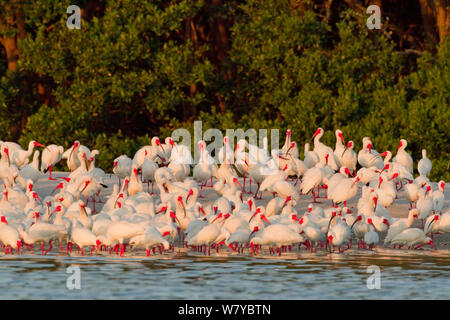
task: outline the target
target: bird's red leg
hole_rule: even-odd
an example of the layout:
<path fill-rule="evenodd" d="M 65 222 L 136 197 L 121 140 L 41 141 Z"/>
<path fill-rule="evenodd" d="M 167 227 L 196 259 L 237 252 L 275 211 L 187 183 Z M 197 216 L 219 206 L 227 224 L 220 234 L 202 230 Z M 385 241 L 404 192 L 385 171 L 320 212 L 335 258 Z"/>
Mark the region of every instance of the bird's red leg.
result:
<path fill-rule="evenodd" d="M 101 198 L 100 194 L 101 190 L 100 189 L 97 193 L 98 200 L 97 203 L 104 203 Z"/>
<path fill-rule="evenodd" d="M 52 244 L 52 240 L 50 240 L 49 243 L 49 247 L 47 251 L 44 253 L 46 254 L 53 248 Z"/>
<path fill-rule="evenodd" d="M 321 203 L 315 199 L 319 198 L 320 197 L 316 197 L 314 188 L 312 191 L 313 199 L 313 203 Z"/>
<path fill-rule="evenodd" d="M 201 184 L 201 188 L 200 193 L 198 197 L 199 198 L 204 198 L 204 196 L 202 194 L 203 189 L 204 185 L 205 184 Z"/>
<path fill-rule="evenodd" d="M 54 178 L 52 178 L 52 166 L 50 166 L 49 169 L 49 179 L 47 180 L 57 180 Z"/>

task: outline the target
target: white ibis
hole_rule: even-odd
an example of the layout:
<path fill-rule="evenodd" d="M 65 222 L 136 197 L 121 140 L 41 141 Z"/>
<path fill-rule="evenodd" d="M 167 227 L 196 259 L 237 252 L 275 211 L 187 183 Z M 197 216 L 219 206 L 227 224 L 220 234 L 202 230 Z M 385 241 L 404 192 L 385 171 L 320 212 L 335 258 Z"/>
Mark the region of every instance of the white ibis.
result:
<path fill-rule="evenodd" d="M 316 166 L 307 170 L 304 175 L 303 178 L 301 185 L 301 193 L 304 194 L 308 194 L 311 190 L 313 197 L 314 203 L 319 203 L 316 200 L 315 188 L 321 186 L 325 180 L 325 176 L 324 167 L 323 163 L 319 162 Z"/>
<path fill-rule="evenodd" d="M 215 163 L 210 161 L 209 155 L 206 149 L 204 141 L 199 141 L 198 145 L 200 157 L 198 164 L 194 167 L 193 172 L 193 178 L 197 181 L 201 183 L 200 192 L 200 197 L 203 197 L 202 194 L 203 187 L 206 186 L 206 182 L 211 178 L 211 187 L 212 185 L 212 179 L 214 172 L 213 167 Z"/>
<path fill-rule="evenodd" d="M 356 171 L 357 157 L 356 153 L 353 150 L 354 146 L 354 142 L 349 140 L 345 148 L 340 156 L 339 160 L 342 167 L 346 167 L 354 173 Z"/>
<path fill-rule="evenodd" d="M 438 189 L 434 191 L 433 190 L 432 197 L 433 207 L 433 211 L 437 213 L 440 213 L 444 205 L 445 197 L 445 183 L 442 179 L 438 184 Z"/>
<path fill-rule="evenodd" d="M 336 160 L 333 149 L 320 142 L 320 138 L 323 136 L 324 132 L 323 128 L 318 128 L 312 137 L 314 140 L 314 151 L 319 155 L 320 159 L 321 162 L 324 163 L 328 164 L 332 169 L 336 171 L 339 169 Z M 326 155 L 330 156 L 327 160 L 326 157 L 325 159 Z"/>
<path fill-rule="evenodd" d="M 291 245 L 305 241 L 304 238 L 298 233 L 292 230 L 289 226 L 282 224 L 273 224 L 263 229 L 256 231 L 252 236 L 250 241 L 253 245 L 274 245 L 278 247 Z M 277 250 L 280 256 L 281 254 L 281 250 L 279 247 Z"/>
<path fill-rule="evenodd" d="M 413 249 L 418 249 L 424 245 L 428 244 L 434 248 L 435 248 L 434 244 L 431 238 L 426 236 L 423 230 L 416 228 L 408 228 L 399 233 L 392 238 L 391 244 L 395 245 L 399 245 L 399 249 L 400 248 L 405 245 L 407 245 L 409 250 L 412 247 L 417 246 Z"/>
<path fill-rule="evenodd" d="M 341 160 L 343 153 L 344 152 L 346 148 L 345 145 L 345 141 L 343 136 L 343 132 L 339 129 L 338 129 L 336 130 L 335 131 L 336 141 L 334 153 L 336 161 L 336 163 L 340 168 L 342 165 Z"/>
<path fill-rule="evenodd" d="M 120 247 L 120 256 L 123 256 L 125 249 L 123 245 L 124 241 L 129 239 L 137 235 L 144 234 L 145 230 L 143 226 L 139 224 L 136 224 L 125 221 L 117 221 L 110 224 L 107 229 L 105 234 L 97 238 L 103 245 L 109 246 L 119 241 Z"/>
<path fill-rule="evenodd" d="M 42 152 L 41 163 L 41 172 L 45 173 L 48 168 L 49 174 L 49 180 L 55 180 L 52 176 L 52 172 L 53 166 L 55 166 L 62 158 L 63 152 L 64 154 L 64 149 L 62 146 L 58 146 L 54 144 L 50 144 L 45 147 Z"/>
<path fill-rule="evenodd" d="M 92 246 L 92 251 L 91 249 L 90 256 L 96 248 L 97 253 L 101 242 L 95 234 L 90 230 L 82 226 L 78 225 L 75 219 L 73 219 L 72 225 L 72 231 L 70 237 L 72 242 L 78 245 L 80 249 L 82 255 L 84 255 L 83 247 L 88 246 Z"/>
<path fill-rule="evenodd" d="M 374 149 L 373 148 L 372 142 L 369 137 L 364 137 L 362 141 L 363 143 L 363 148 L 359 151 L 357 159 L 358 159 L 358 162 L 361 166 L 366 168 L 375 167 L 379 170 L 382 170 L 384 166 L 384 163 L 378 152 Z"/>
<path fill-rule="evenodd" d="M 151 181 L 152 185 L 152 190 L 151 194 L 154 194 L 154 190 L 155 174 L 156 171 L 159 167 L 157 163 L 154 160 L 147 158 L 143 162 L 141 170 L 141 174 L 143 181 L 146 181 L 148 186 L 148 193 L 149 191 L 149 184 Z"/>
<path fill-rule="evenodd" d="M 328 194 L 328 198 L 332 200 L 334 204 L 344 203 L 344 207 L 347 205 L 347 201 L 355 197 L 358 191 L 358 187 L 357 182 L 361 179 L 357 176 L 353 178 L 345 178 L 339 181 L 337 185 L 333 190 L 332 195 Z"/>
<path fill-rule="evenodd" d="M 419 160 L 417 167 L 420 176 L 424 176 L 427 177 L 430 173 L 432 168 L 432 164 L 429 158 L 427 158 L 427 153 L 426 149 L 422 149 L 422 159 Z"/>
<path fill-rule="evenodd" d="M 39 151 L 36 150 L 34 154 L 32 163 L 24 165 L 19 171 L 21 176 L 25 179 L 30 179 L 35 183 L 36 183 L 42 173 L 39 170 Z"/>
<path fill-rule="evenodd" d="M 424 191 L 422 188 L 419 192 L 419 198 L 417 202 L 417 208 L 419 211 L 419 219 L 425 220 L 428 216 L 432 214 L 433 208 L 433 199 L 432 194 L 431 187 L 429 184 Z"/>
<path fill-rule="evenodd" d="M 31 245 L 37 242 L 41 242 L 41 254 L 43 255 L 48 253 L 52 248 L 51 241 L 59 238 L 60 233 L 64 233 L 66 231 L 65 227 L 58 225 L 51 224 L 37 221 L 39 216 L 37 211 L 36 216 L 36 222 L 26 231 L 19 227 L 19 233 L 21 237 L 25 243 Z M 49 248 L 44 254 L 44 246 L 45 242 L 49 242 Z"/>
<path fill-rule="evenodd" d="M 413 160 L 410 154 L 405 151 L 405 147 L 406 148 L 408 144 L 406 139 L 401 139 L 398 148 L 397 155 L 393 158 L 393 162 L 397 162 L 401 164 L 405 167 L 406 167 L 408 171 L 412 174 L 413 172 Z"/>
<path fill-rule="evenodd" d="M 126 155 L 122 155 L 113 160 L 113 173 L 118 177 L 119 181 L 119 189 L 121 186 L 121 179 L 125 179 L 130 173 L 132 169 L 132 159 L 130 158 Z"/>
<path fill-rule="evenodd" d="M 162 253 L 161 245 L 166 251 L 170 248 L 170 244 L 164 237 L 170 234 L 168 231 L 163 234 L 160 233 L 157 228 L 151 227 L 146 230 L 144 234 L 134 236 L 129 240 L 129 244 L 134 247 L 142 247 L 146 249 L 147 257 L 150 253 L 151 248 L 155 254 L 155 246 L 159 246 L 160 253 Z"/>
<path fill-rule="evenodd" d="M 12 254 L 13 253 L 13 249 L 17 249 L 17 252 L 20 253 L 21 246 L 21 242 L 19 233 L 17 229 L 7 224 L 6 220 L 5 219 L 6 224 L 1 224 L 0 227 L 0 242 L 5 246 L 6 250 L 6 254 L 10 253 Z"/>
<path fill-rule="evenodd" d="M 306 143 L 304 147 L 304 160 L 303 160 L 307 168 L 311 168 L 315 166 L 319 161 L 320 163 L 320 158 L 318 154 L 314 151 L 310 151 L 310 144 L 308 143 Z"/>
<path fill-rule="evenodd" d="M 34 147 L 45 147 L 45 146 L 33 140 L 34 141 L 30 141 L 28 148 L 28 150 L 18 150 L 14 151 L 11 155 L 11 163 L 15 164 L 18 168 L 22 168 L 25 165 L 29 163 L 29 158 L 33 152 Z"/>
<path fill-rule="evenodd" d="M 136 165 L 133 165 L 132 167 L 132 171 L 130 175 L 130 181 L 128 185 L 128 192 L 129 196 L 132 196 L 138 193 L 143 191 L 143 189 L 142 182 L 139 180 L 138 175 L 138 170 Z"/>
<path fill-rule="evenodd" d="M 223 163 L 228 159 L 233 159 L 234 161 L 234 153 L 230 140 L 228 136 L 225 136 L 223 140 L 223 146 L 219 149 L 218 156 L 219 163 Z"/>

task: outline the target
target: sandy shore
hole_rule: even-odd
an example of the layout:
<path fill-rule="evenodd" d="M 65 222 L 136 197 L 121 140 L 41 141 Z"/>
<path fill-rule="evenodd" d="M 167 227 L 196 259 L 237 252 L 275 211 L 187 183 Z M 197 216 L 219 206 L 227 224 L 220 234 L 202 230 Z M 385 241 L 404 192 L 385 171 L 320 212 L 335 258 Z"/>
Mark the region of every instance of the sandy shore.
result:
<path fill-rule="evenodd" d="M 404 197 L 400 190 L 398 197 L 388 209 L 392 217 L 397 217 L 402 218 L 407 217 L 409 210 L 409 201 Z M 35 190 L 41 198 L 50 195 L 52 190 L 60 181 L 52 181 L 48 180 L 48 174 L 41 176 L 35 186 Z M 438 250 L 450 250 L 450 234 L 436 234 L 433 239 Z M 300 195 L 300 201 L 296 204 L 295 209 L 301 214 L 307 211 L 307 207 L 312 201 L 311 195 Z M 203 192 L 204 198 L 197 200 L 206 205 L 211 204 L 218 196 L 216 192 L 211 188 L 204 188 Z M 107 198 L 112 192 L 112 185 L 118 183 L 117 177 L 111 174 L 105 182 L 108 187 L 102 194 L 103 199 Z M 263 200 L 255 200 L 256 206 L 265 206 L 273 197 L 272 193 L 267 191 L 263 193 Z M 450 187 L 448 183 L 446 185 L 444 210 L 450 207 Z M 362 191 L 359 191 L 357 196 L 347 203 L 347 207 L 351 210 L 356 209 L 356 205 Z M 331 207 L 331 200 L 320 198 L 320 203 L 316 205 L 326 208 Z M 53 177 L 66 177 L 70 173 L 64 172 L 53 172 Z M 422 225 L 421 221 L 415 221 L 413 227 L 421 228 Z M 243 197 L 245 201 L 253 195 L 246 194 Z M 380 244 L 386 233 L 380 233 Z M 96 209 L 100 211 L 102 204 L 97 204 Z M 256 191 L 256 185 L 252 183 L 252 191 Z M 147 184 L 144 182 L 144 190 L 147 190 Z M 90 200 L 89 205 L 92 209 L 92 203 Z M 158 192 L 157 188 L 155 186 L 155 192 Z M 323 190 L 321 190 L 321 196 L 323 196 Z M 248 188 L 248 179 L 246 189 Z M 241 184 L 244 182 L 240 179 Z M 297 188 L 300 188 L 298 183 Z"/>

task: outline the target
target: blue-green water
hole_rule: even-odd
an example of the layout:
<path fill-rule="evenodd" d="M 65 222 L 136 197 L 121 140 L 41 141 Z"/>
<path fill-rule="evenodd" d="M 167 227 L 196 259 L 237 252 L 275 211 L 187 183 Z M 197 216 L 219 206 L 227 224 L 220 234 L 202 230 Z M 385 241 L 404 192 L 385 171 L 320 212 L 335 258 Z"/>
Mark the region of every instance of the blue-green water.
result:
<path fill-rule="evenodd" d="M 70 256 L 53 253 L 43 257 L 31 254 L 4 256 L 0 259 L 0 299 L 206 299 L 450 299 L 450 254 L 446 251 L 407 251 L 381 249 L 375 252 L 353 250 L 344 254 L 330 254 L 323 252 L 312 254 L 303 252 L 273 256 L 266 254 L 257 256 L 215 253 L 210 257 L 179 250 L 174 253 L 148 257 L 128 255 L 122 258 L 111 256 L 92 256 L 82 257 L 77 254 Z M 380 289 L 368 289 L 367 280 L 373 273 L 367 273 L 367 266 L 375 265 L 380 268 Z M 80 289 L 69 290 L 67 286 L 68 278 L 74 274 L 65 272 L 69 266 L 78 266 L 80 270 Z"/>

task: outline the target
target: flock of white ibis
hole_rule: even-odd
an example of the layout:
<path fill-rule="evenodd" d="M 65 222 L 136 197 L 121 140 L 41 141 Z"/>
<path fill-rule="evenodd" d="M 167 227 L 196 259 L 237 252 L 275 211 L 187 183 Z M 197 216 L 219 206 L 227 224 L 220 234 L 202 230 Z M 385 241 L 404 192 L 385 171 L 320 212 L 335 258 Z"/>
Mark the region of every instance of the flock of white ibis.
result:
<path fill-rule="evenodd" d="M 21 254 L 25 251 L 32 252 L 37 244 L 43 256 L 53 249 L 69 254 L 88 248 L 91 254 L 114 254 L 122 256 L 126 250 L 140 252 L 145 249 L 147 255 L 177 250 L 196 250 L 210 255 L 211 250 L 257 254 L 263 251 L 279 255 L 283 252 L 306 250 L 310 252 L 324 251 L 340 253 L 352 248 L 352 240 L 356 241 L 358 250 L 369 250 L 382 245 L 398 249 L 417 249 L 425 245 L 435 248 L 433 234 L 450 232 L 450 211 L 445 207 L 445 181 L 431 182 L 428 177 L 433 166 L 424 149 L 417 166 L 418 174 L 414 179 L 412 156 L 406 151 L 408 141 L 401 139 L 394 159 L 390 151 L 378 153 L 369 137 L 362 139 L 362 148 L 356 155 L 353 141 L 345 142 L 342 131 L 336 130 L 335 150 L 319 141 L 325 131 L 321 127 L 313 134 L 314 148 L 305 143 L 304 159 L 300 161 L 297 143 L 291 140 L 291 131 L 287 130 L 285 143 L 281 149 L 268 150 L 266 140 L 262 148 L 241 139 L 233 147 L 229 138 L 225 136 L 223 147 L 217 152 L 218 162 L 210 153 L 204 141 L 198 142 L 199 160 L 194 164 L 190 149 L 176 143 L 168 136 L 163 144 L 158 137 L 151 138 L 151 144 L 138 150 L 132 159 L 123 154 L 113 161 L 113 173 L 118 179 L 112 178 L 94 164 L 98 150 L 90 150 L 77 141 L 68 149 L 53 144 L 45 146 L 35 141 L 30 142 L 28 150 L 23 150 L 17 143 L 0 141 L 0 177 L 4 185 L 0 202 L 0 241 L 7 254 Z M 401 196 L 411 201 L 407 218 L 392 218 L 388 208 Z M 52 168 L 62 160 L 66 159 L 70 174 L 52 178 Z M 51 194 L 38 194 L 35 184 L 42 181 L 54 188 Z M 296 208 L 302 198 L 312 200 L 304 212 L 299 212 Z M 328 207 L 315 205 L 320 198 Z M 346 205 L 349 200 L 357 201 L 353 207 Z M 421 228 L 412 227 L 416 220 L 421 224 Z M 384 235 L 384 243 L 380 244 L 380 232 Z M 49 183 L 43 176 L 48 172 Z M 41 160 L 40 152 L 37 147 L 43 148 Z"/>

